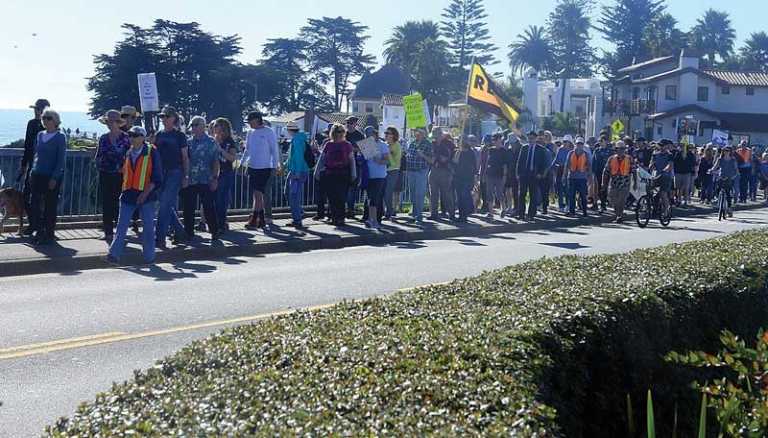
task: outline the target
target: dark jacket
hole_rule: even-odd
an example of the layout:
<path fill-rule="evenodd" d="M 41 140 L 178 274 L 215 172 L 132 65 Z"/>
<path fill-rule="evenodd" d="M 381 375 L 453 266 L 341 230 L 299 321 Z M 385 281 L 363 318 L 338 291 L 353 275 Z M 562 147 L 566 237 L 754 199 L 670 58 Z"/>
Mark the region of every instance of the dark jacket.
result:
<path fill-rule="evenodd" d="M 24 144 L 24 151 L 21 165 L 22 167 L 27 166 L 31 167 L 34 159 L 35 149 L 35 144 L 38 134 L 39 133 L 45 130 L 40 119 L 30 119 L 27 125 Z"/>
<path fill-rule="evenodd" d="M 524 145 L 520 150 L 517 162 L 517 174 L 519 178 L 527 178 L 536 177 L 545 173 L 548 169 L 551 163 L 547 159 L 547 153 L 543 146 L 539 145 Z M 533 152 L 533 170 L 530 169 L 530 150 L 532 146 L 536 146 Z"/>

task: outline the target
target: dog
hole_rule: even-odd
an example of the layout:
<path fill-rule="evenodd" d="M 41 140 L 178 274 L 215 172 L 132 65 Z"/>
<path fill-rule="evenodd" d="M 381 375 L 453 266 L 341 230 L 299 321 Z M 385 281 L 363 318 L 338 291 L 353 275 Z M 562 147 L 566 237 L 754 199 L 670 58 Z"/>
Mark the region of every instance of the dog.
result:
<path fill-rule="evenodd" d="M 5 222 L 8 217 L 19 217 L 19 224 L 18 233 L 20 236 L 23 232 L 25 211 L 22 192 L 21 192 L 14 188 L 4 188 L 0 190 L 0 217 L 0 235 L 3 235 Z"/>

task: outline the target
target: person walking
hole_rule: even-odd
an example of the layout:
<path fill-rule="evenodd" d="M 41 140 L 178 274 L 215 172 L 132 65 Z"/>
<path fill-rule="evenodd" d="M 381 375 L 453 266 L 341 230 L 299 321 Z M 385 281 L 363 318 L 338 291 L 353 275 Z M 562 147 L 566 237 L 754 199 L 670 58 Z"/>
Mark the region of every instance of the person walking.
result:
<path fill-rule="evenodd" d="M 187 239 L 192 240 L 195 236 L 195 220 L 198 203 L 202 203 L 206 224 L 212 240 L 217 240 L 219 236 L 219 223 L 216 215 L 215 202 L 215 194 L 218 187 L 220 168 L 220 158 L 221 154 L 219 145 L 206 133 L 207 123 L 203 116 L 194 116 L 190 121 L 189 128 L 192 134 L 188 141 L 189 159 L 189 185 L 184 191 L 184 214 L 184 227 Z"/>
<path fill-rule="evenodd" d="M 602 176 L 608 159 L 613 155 L 613 151 L 609 143 L 607 138 L 603 136 L 600 139 L 598 146 L 593 152 L 591 165 L 594 188 L 593 199 L 593 210 L 598 211 L 598 200 L 600 204 L 599 208 L 601 213 L 605 212 L 607 208 L 607 198 L 606 187 L 603 186 Z"/>
<path fill-rule="evenodd" d="M 315 171 L 315 178 L 320 179 L 329 200 L 330 214 L 333 225 L 339 227 L 345 225 L 345 204 L 350 182 L 356 179 L 356 166 L 352 144 L 346 140 L 346 129 L 341 125 L 337 124 L 332 127 L 330 141 L 326 143 L 320 156 Z"/>
<path fill-rule="evenodd" d="M 110 131 L 100 137 L 95 157 L 96 164 L 99 172 L 99 189 L 102 208 L 102 223 L 105 241 L 109 243 L 113 240 L 115 224 L 118 218 L 119 210 L 119 199 L 122 189 L 123 178 L 122 173 L 126 153 L 130 147 L 130 141 L 128 135 L 122 129 L 125 125 L 125 121 L 118 110 L 110 110 L 98 121 L 107 126 Z"/>
<path fill-rule="evenodd" d="M 530 221 L 535 219 L 539 193 L 539 179 L 543 178 L 546 171 L 550 163 L 546 163 L 546 155 L 543 144 L 544 138 L 542 130 L 540 134 L 532 130 L 528 135 L 528 144 L 521 148 L 519 157 L 517 163 L 517 172 L 519 180 L 520 193 L 519 196 L 520 204 L 517 212 L 519 219 L 526 220 L 525 207 L 526 197 L 528 200 L 528 212 L 527 217 Z"/>
<path fill-rule="evenodd" d="M 401 171 L 402 153 L 402 147 L 400 143 L 400 134 L 396 127 L 391 126 L 385 129 L 385 141 L 389 148 L 389 157 L 387 167 L 387 174 L 384 195 L 384 218 L 388 220 L 394 220 L 398 212 L 395 206 L 399 206 L 399 200 L 395 202 L 393 198 L 396 190 Z"/>
<path fill-rule="evenodd" d="M 346 199 L 347 219 L 355 219 L 356 215 L 356 204 L 359 198 L 360 191 L 365 188 L 367 173 L 367 167 L 365 164 L 365 160 L 360 151 L 358 143 L 365 139 L 365 135 L 359 130 L 357 126 L 359 118 L 355 116 L 350 116 L 345 119 L 346 133 L 346 139 L 353 147 L 355 156 L 356 174 L 357 176 L 355 180 L 351 182 Z M 365 211 L 363 216 L 367 215 L 367 211 Z M 368 218 L 364 217 L 364 221 Z"/>
<path fill-rule="evenodd" d="M 30 215 L 31 209 L 31 195 L 32 191 L 31 178 L 31 170 L 35 155 L 35 145 L 39 133 L 46 130 L 42 122 L 42 115 L 45 109 L 50 108 L 50 102 L 46 99 L 38 99 L 30 108 L 34 110 L 34 117 L 28 121 L 26 129 L 24 144 L 24 149 L 17 181 L 23 180 L 23 188 L 22 192 L 24 207 L 28 221 L 28 227 L 24 230 L 20 230 L 24 236 L 32 236 L 35 232 Z"/>
<path fill-rule="evenodd" d="M 120 116 L 123 120 L 125 122 L 121 128 L 122 131 L 127 133 L 131 128 L 137 124 L 137 120 L 140 122 L 142 115 L 134 106 L 130 105 L 123 105 L 120 111 Z"/>
<path fill-rule="evenodd" d="M 155 145 L 161 159 L 162 179 L 163 183 L 159 193 L 156 244 L 161 249 L 166 248 L 169 226 L 174 234 L 174 242 L 181 243 L 185 237 L 185 230 L 179 219 L 176 207 L 179 201 L 180 190 L 187 187 L 189 183 L 189 159 L 187 138 L 180 128 L 180 119 L 176 109 L 170 106 L 165 106 L 158 115 L 163 125 L 163 129 L 155 135 Z"/>
<path fill-rule="evenodd" d="M 568 207 L 567 200 L 569 196 L 568 191 L 567 178 L 565 178 L 566 169 L 568 164 L 567 160 L 570 153 L 574 148 L 573 139 L 572 135 L 566 135 L 563 139 L 562 145 L 558 148 L 553 165 L 553 172 L 555 175 L 555 186 L 557 198 L 558 208 L 561 213 L 564 213 L 568 211 Z"/>
<path fill-rule="evenodd" d="M 588 216 L 587 209 L 587 185 L 588 179 L 591 173 L 591 158 L 584 148 L 584 139 L 580 137 L 576 139 L 575 148 L 568 154 L 566 162 L 565 175 L 568 187 L 568 216 L 575 216 L 576 212 L 576 196 L 578 192 L 580 203 L 580 208 L 584 217 Z"/>
<path fill-rule="evenodd" d="M 455 207 L 453 189 L 453 178 L 452 159 L 456 148 L 451 137 L 449 132 L 445 132 L 440 128 L 433 128 L 433 159 L 430 172 L 428 179 L 430 195 L 430 221 L 438 221 L 440 218 L 440 209 L 441 203 L 445 214 L 452 220 L 455 213 Z"/>
<path fill-rule="evenodd" d="M 423 209 L 427 186 L 429 167 L 433 159 L 432 143 L 426 137 L 426 131 L 422 128 L 417 128 L 414 141 L 410 144 L 406 154 L 407 160 L 407 181 L 412 203 L 411 220 L 421 224 L 423 220 Z"/>
<path fill-rule="evenodd" d="M 507 167 L 505 187 L 505 197 L 507 200 L 507 209 L 504 213 L 506 216 L 515 217 L 515 209 L 517 209 L 519 202 L 519 179 L 517 173 L 517 163 L 522 145 L 519 138 L 516 135 L 509 133 L 505 145 L 505 149 L 507 149 L 508 160 Z"/>
<path fill-rule="evenodd" d="M 374 140 L 378 147 L 378 152 L 374 155 L 366 159 L 368 175 L 366 189 L 368 200 L 368 218 L 366 226 L 380 231 L 380 219 L 383 215 L 384 194 L 387 175 L 387 166 L 389 162 L 390 154 L 388 145 L 380 140 L 378 136 L 378 130 L 372 126 L 365 127 L 366 138 Z"/>
<path fill-rule="evenodd" d="M 142 126 L 132 126 L 127 134 L 131 144 L 123 164 L 121 193 L 120 198 L 118 221 L 115 236 L 110 245 L 107 261 L 113 264 L 119 263 L 124 250 L 127 232 L 135 210 L 139 210 L 143 227 L 142 234 L 143 261 L 148 264 L 155 263 L 155 212 L 158 206 L 158 192 L 163 183 L 162 158 L 157 150 L 146 142 L 147 133 Z"/>
<path fill-rule="evenodd" d="M 458 222 L 463 223 L 468 222 L 468 217 L 474 212 L 474 202 L 472 196 L 472 191 L 474 188 L 478 173 L 477 153 L 472 149 L 472 144 L 468 141 L 462 141 L 460 150 L 455 151 L 453 161 L 455 170 L 454 181 L 457 193 L 458 213 Z"/>
<path fill-rule="evenodd" d="M 678 191 L 678 199 L 683 206 L 687 207 L 691 199 L 692 189 L 692 183 L 694 178 L 696 163 L 696 158 L 694 150 L 696 146 L 684 144 L 680 144 L 678 149 L 674 154 L 673 163 L 674 171 L 675 185 Z"/>
<path fill-rule="evenodd" d="M 280 153 L 275 132 L 269 127 L 265 125 L 262 112 L 254 111 L 247 115 L 247 122 L 251 128 L 247 134 L 244 158 L 248 166 L 249 183 L 253 191 L 253 211 L 245 229 L 254 230 L 260 228 L 267 230 L 268 226 L 265 217 L 265 191 L 272 188 L 267 186 L 273 172 L 280 167 Z"/>
<path fill-rule="evenodd" d="M 738 202 L 742 203 L 746 203 L 749 196 L 749 186 L 752 173 L 752 151 L 747 141 L 742 141 L 735 152 L 738 160 L 739 177 L 738 184 Z"/>
<path fill-rule="evenodd" d="M 489 206 L 487 216 L 488 219 L 493 219 L 494 215 L 494 206 L 498 201 L 501 211 L 502 219 L 508 209 L 508 204 L 505 190 L 507 174 L 509 170 L 510 156 L 509 158 L 510 151 L 504 147 L 502 134 L 498 132 L 492 135 L 492 146 L 488 151 L 488 157 L 486 162 L 485 177 L 486 175 L 487 198 L 489 201 Z"/>
<path fill-rule="evenodd" d="M 231 122 L 225 118 L 217 118 L 213 123 L 213 133 L 214 139 L 220 149 L 219 179 L 215 199 L 215 207 L 219 233 L 229 230 L 229 225 L 227 219 L 227 213 L 236 181 L 234 163 L 237 158 L 240 149 L 239 142 L 233 138 Z"/>
<path fill-rule="evenodd" d="M 542 214 L 547 215 L 550 202 L 550 195 L 553 184 L 553 174 L 552 169 L 557 147 L 553 142 L 553 134 L 549 131 L 544 131 L 544 144 L 543 142 L 546 165 L 545 171 L 539 180 L 540 187 L 539 189 Z"/>
<path fill-rule="evenodd" d="M 290 141 L 287 160 L 284 167 L 288 172 L 285 185 L 285 192 L 288 199 L 291 212 L 292 221 L 289 225 L 295 228 L 304 228 L 303 222 L 304 212 L 303 208 L 304 200 L 304 188 L 307 182 L 310 169 L 305 157 L 309 147 L 307 135 L 299 130 L 298 125 L 294 122 L 289 122 L 286 127 Z"/>
<path fill-rule="evenodd" d="M 30 176 L 31 188 L 30 225 L 35 232 L 34 242 L 40 245 L 52 243 L 55 238 L 54 234 L 57 218 L 57 209 L 60 190 L 63 182 L 67 149 L 67 139 L 60 130 L 61 121 L 59 113 L 47 108 L 42 114 L 42 122 L 45 130 L 37 134 L 35 145 L 35 153 Z"/>
<path fill-rule="evenodd" d="M 313 182 L 315 191 L 315 202 L 317 206 L 317 214 L 311 219 L 315 221 L 321 221 L 326 219 L 326 206 L 328 202 L 327 196 L 321 183 L 322 178 L 313 178 Z M 313 149 L 315 153 L 317 161 L 326 143 L 330 140 L 330 131 L 333 125 L 328 125 L 327 129 L 322 134 L 318 134 L 315 138 L 315 143 Z"/>
<path fill-rule="evenodd" d="M 622 141 L 618 141 L 615 145 L 616 154 L 609 158 L 603 174 L 603 186 L 608 187 L 609 202 L 613 206 L 616 217 L 614 222 L 622 224 L 624 216 L 624 210 L 630 189 L 630 183 L 636 186 L 637 184 L 636 174 L 633 169 L 631 156 L 627 155 L 627 145 Z"/>
<path fill-rule="evenodd" d="M 714 154 L 713 145 L 710 143 L 705 147 L 699 164 L 698 175 L 700 190 L 700 203 L 712 203 L 714 196 L 714 181 L 710 171 L 714 164 Z"/>

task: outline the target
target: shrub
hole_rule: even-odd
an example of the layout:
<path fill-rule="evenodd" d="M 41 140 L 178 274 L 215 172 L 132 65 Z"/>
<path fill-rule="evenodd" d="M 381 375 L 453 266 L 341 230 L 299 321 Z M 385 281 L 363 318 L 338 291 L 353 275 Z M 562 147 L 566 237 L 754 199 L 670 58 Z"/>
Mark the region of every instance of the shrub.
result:
<path fill-rule="evenodd" d="M 699 401 L 687 384 L 703 376 L 697 369 L 681 369 L 662 360 L 668 351 L 715 347 L 718 333 L 726 327 L 739 334 L 755 332 L 768 316 L 766 293 L 768 232 L 750 232 L 724 238 L 637 251 L 622 255 L 544 259 L 483 274 L 478 277 L 359 302 L 346 302 L 320 312 L 300 312 L 251 325 L 228 329 L 219 335 L 194 343 L 156 365 L 81 406 L 71 419 L 61 419 L 47 431 L 49 435 L 124 435 L 130 431 L 154 436 L 229 435 L 480 435 L 616 437 L 626 435 L 625 397 L 643 400 L 650 387 L 659 413 L 674 412 L 672 403 L 678 402 L 682 417 L 691 416 L 693 425 L 679 425 L 680 436 L 694 436 Z M 656 415 L 658 436 L 667 436 L 672 418 Z M 645 411 L 637 408 L 636 418 L 645 418 Z"/>

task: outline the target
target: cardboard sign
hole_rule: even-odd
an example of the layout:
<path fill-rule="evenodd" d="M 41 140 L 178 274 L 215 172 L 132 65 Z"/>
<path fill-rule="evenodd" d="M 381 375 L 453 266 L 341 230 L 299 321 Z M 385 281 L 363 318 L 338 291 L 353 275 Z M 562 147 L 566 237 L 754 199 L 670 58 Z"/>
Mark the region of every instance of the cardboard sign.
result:
<path fill-rule="evenodd" d="M 713 144 L 721 147 L 725 146 L 729 143 L 728 141 L 729 133 L 725 131 L 714 129 L 712 136 L 712 142 Z"/>
<path fill-rule="evenodd" d="M 138 79 L 139 93 L 141 109 L 144 112 L 160 112 L 159 103 L 159 98 L 155 73 L 142 73 L 137 75 Z"/>
<path fill-rule="evenodd" d="M 403 103 L 406 115 L 406 121 L 407 127 L 411 129 L 428 127 L 424 109 L 424 100 L 420 93 L 415 93 L 403 98 Z"/>
<path fill-rule="evenodd" d="M 358 142 L 358 146 L 361 152 L 366 160 L 370 160 L 375 157 L 381 154 L 378 143 L 372 138 L 368 138 Z"/>

